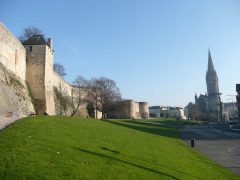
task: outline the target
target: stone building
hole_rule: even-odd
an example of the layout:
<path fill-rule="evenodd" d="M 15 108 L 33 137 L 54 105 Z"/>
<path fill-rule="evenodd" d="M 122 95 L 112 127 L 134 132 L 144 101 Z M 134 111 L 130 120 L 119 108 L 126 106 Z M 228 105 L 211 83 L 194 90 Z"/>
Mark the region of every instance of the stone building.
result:
<path fill-rule="evenodd" d="M 195 119 L 195 116 L 196 112 L 195 114 L 196 107 L 194 103 L 190 102 L 184 109 L 184 114 L 186 118 L 186 119 L 191 120 Z"/>
<path fill-rule="evenodd" d="M 205 94 L 206 95 L 200 94 L 199 97 L 195 94 L 195 113 L 194 117 L 198 119 L 205 120 L 203 119 L 207 119 L 208 113 L 208 96 Z"/>
<path fill-rule="evenodd" d="M 149 113 L 151 117 L 168 117 L 175 118 L 179 117 L 181 119 L 185 119 L 184 111 L 183 108 L 179 107 L 163 106 L 150 106 L 149 109 Z"/>
<path fill-rule="evenodd" d="M 226 103 L 223 103 L 223 118 L 228 121 L 229 120 L 236 120 L 238 117 L 238 110 L 237 103 L 235 102 L 230 102 Z"/>
<path fill-rule="evenodd" d="M 194 115 L 196 119 L 206 120 L 210 120 L 214 121 L 219 120 L 222 114 L 221 100 L 220 97 L 221 93 L 219 92 L 218 77 L 213 65 L 213 63 L 210 51 L 209 49 L 208 54 L 208 67 L 206 75 L 206 78 L 207 92 L 205 95 L 201 94 L 200 94 L 199 98 L 196 94 L 195 97 L 195 115 Z"/>
<path fill-rule="evenodd" d="M 149 112 L 148 103 L 146 102 L 136 102 L 133 100 L 123 100 L 118 102 L 117 102 L 115 106 L 115 110 L 114 110 L 108 114 L 108 117 L 114 119 L 148 119 L 149 117 Z"/>
<path fill-rule="evenodd" d="M 150 117 L 163 117 L 163 114 L 161 114 L 161 106 L 150 106 L 149 109 L 149 113 Z"/>
<path fill-rule="evenodd" d="M 4 93 L 0 93 L 0 99 L 4 100 L 0 107 L 3 106 L 0 111 L 0 116 L 9 111 L 18 114 L 21 116 L 26 116 L 35 111 L 38 114 L 42 114 L 46 113 L 50 115 L 58 114 L 57 110 L 55 94 L 53 90 L 56 86 L 58 89 L 60 84 L 66 95 L 70 96 L 74 96 L 74 87 L 53 71 L 54 55 L 54 51 L 52 45 L 52 41 L 50 38 L 46 41 L 41 35 L 36 35 L 21 43 L 4 25 L 0 23 L 0 63 L 1 67 L 0 74 L 4 73 L 2 81 L 0 85 L 0 92 L 5 91 Z"/>
<path fill-rule="evenodd" d="M 50 115 L 54 115 L 55 113 L 54 95 L 53 88 L 53 78 L 54 74 L 52 68 L 53 70 L 53 65 L 54 53 L 50 37 L 46 43 L 44 39 L 41 35 L 35 35 L 23 43 L 23 44 L 27 52 L 27 57 L 26 61 L 27 67 L 26 76 L 26 80 L 29 85 L 32 94 L 36 104 L 36 114 L 43 114 L 45 112 Z"/>
<path fill-rule="evenodd" d="M 49 37 L 47 41 L 42 35 L 35 35 L 22 43 L 2 24 L 0 22 L 0 82 L 1 80 L 0 89 L 0 100 L 4 103 L 0 103 L 0 116 L 5 113 L 12 112 L 19 114 L 21 116 L 26 116 L 34 112 L 41 115 L 42 114 L 54 115 L 59 114 L 58 104 L 56 100 L 56 93 L 53 89 L 60 89 L 64 95 L 71 97 L 73 100 L 79 97 L 78 91 L 78 87 L 72 85 L 67 82 L 61 77 L 53 71 L 54 57 L 54 53 L 52 41 Z M 134 118 L 138 119 L 143 118 L 148 118 L 148 104 L 145 102 L 140 102 L 138 103 L 132 100 L 119 102 L 119 108 L 116 109 L 113 116 L 117 118 Z M 87 109 L 88 102 L 83 92 L 82 103 L 78 109 L 77 114 L 83 116 L 88 117 L 89 115 Z M 101 113 L 95 109 L 95 117 L 100 119 Z M 70 115 L 71 111 L 65 111 L 65 115 Z"/>

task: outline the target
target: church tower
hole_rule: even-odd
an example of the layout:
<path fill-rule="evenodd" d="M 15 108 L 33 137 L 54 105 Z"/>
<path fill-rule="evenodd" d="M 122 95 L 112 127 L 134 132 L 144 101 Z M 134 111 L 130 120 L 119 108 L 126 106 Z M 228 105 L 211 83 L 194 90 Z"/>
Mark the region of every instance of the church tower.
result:
<path fill-rule="evenodd" d="M 208 112 L 213 115 L 216 116 L 214 119 L 218 119 L 216 118 L 219 117 L 220 109 L 220 101 L 221 103 L 220 95 L 221 95 L 219 91 L 218 78 L 217 74 L 214 68 L 211 56 L 210 49 L 208 52 L 208 69 L 206 75 L 207 92 L 208 96 Z"/>

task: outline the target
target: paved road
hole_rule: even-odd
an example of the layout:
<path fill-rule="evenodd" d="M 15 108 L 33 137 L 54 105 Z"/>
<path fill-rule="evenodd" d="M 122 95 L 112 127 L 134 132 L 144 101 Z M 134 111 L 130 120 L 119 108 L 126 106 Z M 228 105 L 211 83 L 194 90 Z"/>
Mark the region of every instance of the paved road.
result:
<path fill-rule="evenodd" d="M 217 162 L 223 166 L 230 169 L 234 172 L 240 175 L 240 134 L 238 134 L 230 132 L 224 132 L 224 134 L 221 130 L 204 128 L 198 127 L 185 126 L 181 131 L 181 135 L 184 140 L 190 145 L 190 139 L 196 139 L 195 144 L 195 148 L 201 152 L 206 155 L 211 159 Z"/>

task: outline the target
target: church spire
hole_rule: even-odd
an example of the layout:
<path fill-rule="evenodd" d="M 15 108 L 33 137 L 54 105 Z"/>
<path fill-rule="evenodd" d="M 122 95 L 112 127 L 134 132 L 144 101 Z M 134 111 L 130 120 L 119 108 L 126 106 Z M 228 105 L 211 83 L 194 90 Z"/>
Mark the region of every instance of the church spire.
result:
<path fill-rule="evenodd" d="M 208 49 L 208 71 L 210 72 L 214 71 L 214 68 L 211 56 L 210 49 Z"/>

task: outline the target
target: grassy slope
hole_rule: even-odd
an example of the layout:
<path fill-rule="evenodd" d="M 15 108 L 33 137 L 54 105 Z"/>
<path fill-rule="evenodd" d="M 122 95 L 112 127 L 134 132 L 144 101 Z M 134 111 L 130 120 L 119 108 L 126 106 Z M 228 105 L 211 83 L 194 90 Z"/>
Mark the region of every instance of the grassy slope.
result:
<path fill-rule="evenodd" d="M 98 120 L 63 117 L 35 117 L 33 118 L 26 118 L 17 122 L 8 128 L 0 132 L 0 179 L 68 179 L 72 178 L 79 179 L 160 179 L 158 178 L 171 179 L 238 179 L 231 172 L 219 166 L 185 145 L 178 137 L 176 129 L 162 125 L 158 126 L 132 121 L 104 121 Z"/>

